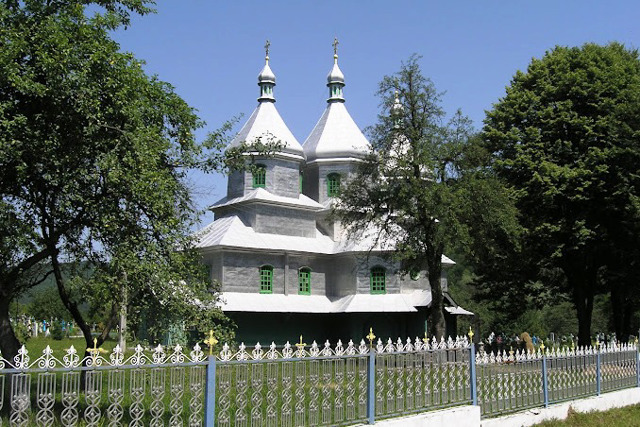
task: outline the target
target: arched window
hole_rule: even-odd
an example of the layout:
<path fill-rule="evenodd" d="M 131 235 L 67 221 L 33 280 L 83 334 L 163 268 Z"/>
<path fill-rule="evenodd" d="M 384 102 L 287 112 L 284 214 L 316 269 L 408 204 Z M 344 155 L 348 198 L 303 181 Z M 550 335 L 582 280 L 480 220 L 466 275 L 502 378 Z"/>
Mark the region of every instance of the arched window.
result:
<path fill-rule="evenodd" d="M 273 267 L 269 265 L 265 265 L 260 267 L 260 293 L 265 294 L 271 294 L 273 291 Z"/>
<path fill-rule="evenodd" d="M 386 272 L 385 268 L 378 266 L 371 268 L 370 275 L 370 284 L 371 294 L 386 294 Z"/>
<path fill-rule="evenodd" d="M 328 197 L 334 197 L 338 195 L 340 190 L 340 175 L 336 173 L 332 173 L 327 176 L 327 193 Z"/>
<path fill-rule="evenodd" d="M 299 295 L 311 295 L 311 271 L 308 267 L 304 267 L 299 269 Z"/>
<path fill-rule="evenodd" d="M 252 174 L 253 180 L 253 187 L 256 188 L 264 188 L 266 185 L 266 166 L 259 164 L 260 165 L 256 165 L 256 167 Z"/>

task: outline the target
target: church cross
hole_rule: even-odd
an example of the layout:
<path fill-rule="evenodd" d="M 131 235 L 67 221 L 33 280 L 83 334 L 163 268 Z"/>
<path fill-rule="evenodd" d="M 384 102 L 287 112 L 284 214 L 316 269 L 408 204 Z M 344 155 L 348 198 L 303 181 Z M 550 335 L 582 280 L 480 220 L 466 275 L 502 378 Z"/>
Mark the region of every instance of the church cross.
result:
<path fill-rule="evenodd" d="M 266 54 L 266 57 L 270 56 L 269 55 L 270 42 L 267 38 L 266 42 L 265 46 L 264 46 Z"/>
<path fill-rule="evenodd" d="M 334 51 L 334 55 L 337 55 L 337 51 L 339 43 L 339 42 L 336 36 L 334 39 L 333 45 Z"/>

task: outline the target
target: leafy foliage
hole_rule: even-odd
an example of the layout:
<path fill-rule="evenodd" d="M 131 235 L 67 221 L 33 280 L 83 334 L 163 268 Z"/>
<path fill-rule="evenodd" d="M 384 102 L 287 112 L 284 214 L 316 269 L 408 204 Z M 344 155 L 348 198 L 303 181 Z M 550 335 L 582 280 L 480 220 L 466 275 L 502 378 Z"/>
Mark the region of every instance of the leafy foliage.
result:
<path fill-rule="evenodd" d="M 493 183 L 482 172 L 480 160 L 483 156 L 481 148 L 473 142 L 473 131 L 470 120 L 458 110 L 447 122 L 441 106 L 441 99 L 432 82 L 423 76 L 418 63 L 419 57 L 414 55 L 402 64 L 400 71 L 394 75 L 384 77 L 379 86 L 382 112 L 378 117 L 378 123 L 368 130 L 374 150 L 361 164 L 356 175 L 342 191 L 334 212 L 349 229 L 352 235 L 370 232 L 377 236 L 375 243 L 387 248 L 394 247 L 394 256 L 402 261 L 402 273 L 424 270 L 428 271 L 432 294 L 431 319 L 432 335 L 440 336 L 444 335 L 443 294 L 440 280 L 442 268 L 441 258 L 445 251 L 461 240 L 477 251 L 481 250 L 482 233 L 469 233 L 470 220 L 483 213 L 482 207 L 493 203 L 496 211 L 504 212 L 510 204 L 502 202 L 504 193 L 495 190 Z M 484 232 L 499 234 L 504 227 L 497 226 L 493 231 Z M 494 218 L 503 219 L 502 213 Z"/>
<path fill-rule="evenodd" d="M 556 47 L 540 59 L 533 59 L 526 72 L 516 73 L 505 95 L 486 116 L 484 134 L 487 149 L 493 154 L 492 169 L 514 190 L 522 224 L 525 231 L 522 242 L 527 256 L 519 259 L 530 268 L 531 280 L 539 279 L 570 291 L 578 313 L 580 342 L 590 342 L 590 326 L 594 295 L 606 290 L 607 275 L 603 274 L 604 268 L 622 257 L 620 253 L 635 254 L 640 213 L 638 202 L 640 186 L 637 169 L 640 153 L 638 142 L 640 127 L 640 63 L 637 52 L 614 42 L 605 46 L 587 44 L 579 48 Z"/>
<path fill-rule="evenodd" d="M 226 168 L 220 151 L 230 124 L 211 134 L 203 144 L 196 142 L 193 131 L 203 125 L 191 107 L 176 94 L 170 85 L 144 73 L 139 60 L 121 51 L 109 35 L 110 30 L 129 23 L 130 13 L 149 13 L 148 2 L 141 0 L 109 1 L 46 1 L 30 0 L 23 2 L 0 2 L 0 71 L 0 189 L 2 196 L 0 215 L 5 230 L 0 247 L 0 292 L 7 301 L 52 273 L 63 302 L 91 345 L 91 332 L 78 307 L 86 301 L 105 314 L 104 329 L 99 337 L 99 345 L 114 325 L 121 306 L 143 301 L 153 308 L 203 328 L 226 323 L 216 304 L 216 290 L 199 264 L 190 229 L 198 217 L 187 180 L 188 169 L 219 170 Z M 0 345 L 6 358 L 17 350 L 9 328 L 0 321 Z M 103 11 L 89 16 L 86 4 L 101 6 Z M 75 266 L 75 274 L 63 274 L 62 263 Z"/>

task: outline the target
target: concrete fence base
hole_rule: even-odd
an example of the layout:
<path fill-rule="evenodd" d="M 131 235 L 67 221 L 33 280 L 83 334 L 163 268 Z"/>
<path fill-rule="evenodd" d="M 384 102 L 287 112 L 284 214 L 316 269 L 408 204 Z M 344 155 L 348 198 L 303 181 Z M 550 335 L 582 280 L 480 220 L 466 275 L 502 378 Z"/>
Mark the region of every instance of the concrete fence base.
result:
<path fill-rule="evenodd" d="M 640 388 L 632 388 L 606 393 L 601 395 L 552 405 L 547 408 L 535 408 L 509 415 L 481 420 L 479 406 L 463 406 L 398 418 L 376 421 L 375 425 L 390 427 L 436 426 L 451 427 L 518 427 L 531 426 L 552 419 L 566 419 L 570 409 L 579 412 L 600 411 L 637 404 L 640 404 Z"/>
<path fill-rule="evenodd" d="M 640 388 L 634 388 L 605 393 L 599 396 L 595 396 L 551 405 L 547 408 L 536 408 L 501 417 L 482 420 L 481 427 L 513 427 L 530 426 L 551 419 L 558 419 L 562 420 L 567 418 L 570 408 L 577 412 L 601 411 L 605 411 L 609 409 L 632 405 L 640 403 Z"/>

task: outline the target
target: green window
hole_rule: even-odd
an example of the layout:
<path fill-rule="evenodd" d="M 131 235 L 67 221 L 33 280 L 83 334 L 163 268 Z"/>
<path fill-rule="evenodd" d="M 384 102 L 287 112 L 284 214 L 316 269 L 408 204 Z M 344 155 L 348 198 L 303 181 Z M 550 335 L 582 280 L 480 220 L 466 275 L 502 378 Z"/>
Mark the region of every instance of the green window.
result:
<path fill-rule="evenodd" d="M 253 172 L 253 187 L 256 188 L 264 188 L 266 185 L 266 167 L 263 165 L 257 165 L 256 169 Z"/>
<path fill-rule="evenodd" d="M 386 270 L 382 267 L 377 267 L 373 267 L 370 272 L 370 278 L 371 294 L 386 294 Z"/>
<path fill-rule="evenodd" d="M 340 175 L 336 173 L 332 173 L 327 176 L 327 193 L 328 197 L 334 197 L 338 195 L 339 194 L 340 186 Z"/>
<path fill-rule="evenodd" d="M 299 294 L 304 295 L 311 295 L 311 270 L 308 268 L 301 268 L 299 271 Z"/>
<path fill-rule="evenodd" d="M 273 267 L 268 265 L 260 267 L 260 293 L 267 294 L 271 294 L 273 290 Z"/>

